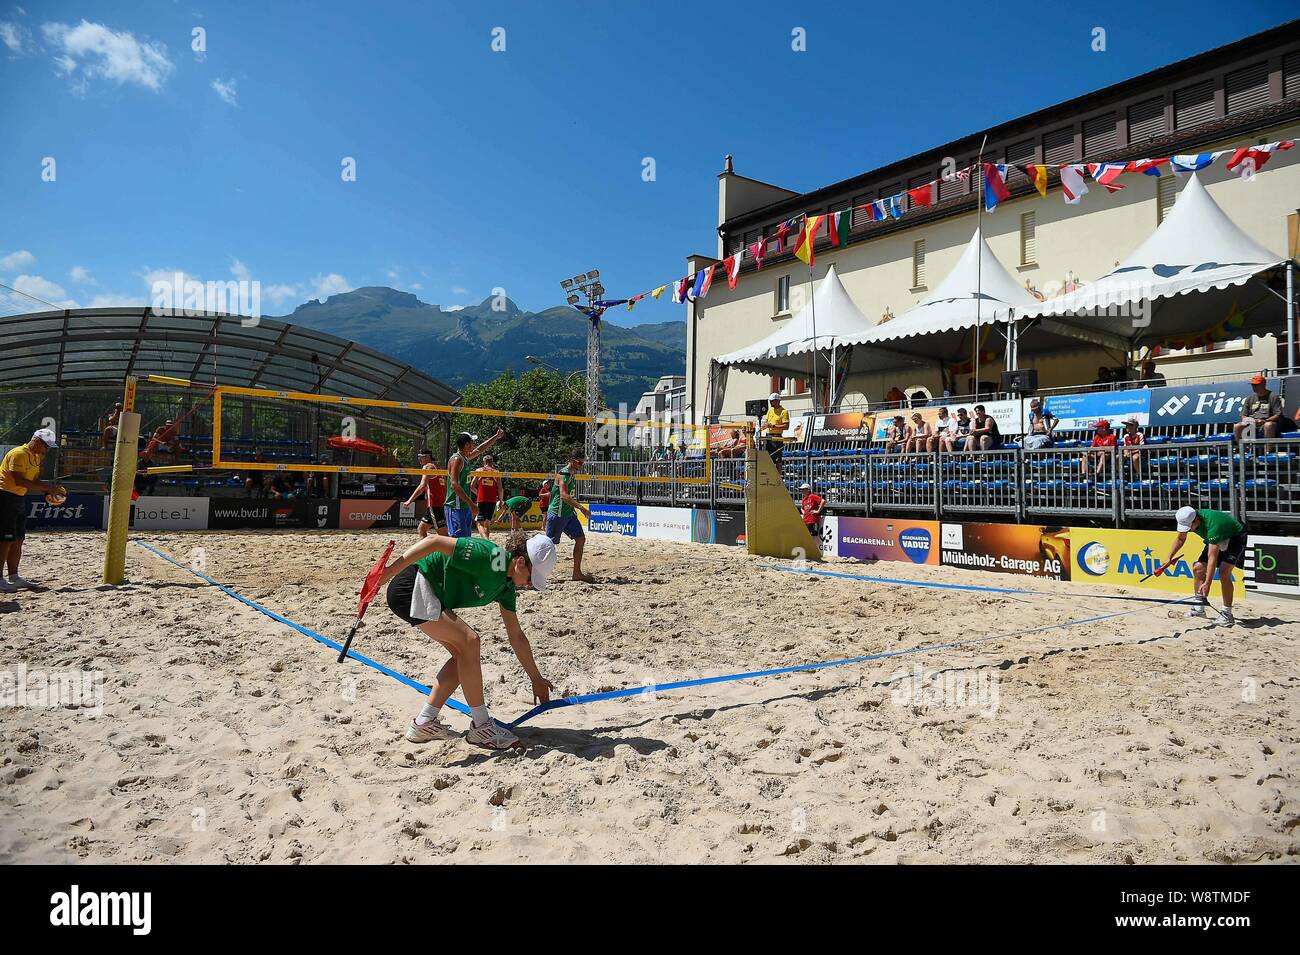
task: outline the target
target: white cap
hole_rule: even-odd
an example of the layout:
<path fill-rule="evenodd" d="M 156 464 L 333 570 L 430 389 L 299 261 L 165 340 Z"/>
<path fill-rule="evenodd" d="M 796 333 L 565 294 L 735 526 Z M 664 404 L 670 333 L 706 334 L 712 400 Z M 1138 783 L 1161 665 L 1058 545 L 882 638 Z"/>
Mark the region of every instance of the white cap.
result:
<path fill-rule="evenodd" d="M 532 566 L 531 572 L 533 587 L 539 591 L 546 590 L 548 578 L 556 565 L 558 557 L 555 545 L 550 538 L 543 534 L 536 534 L 529 538 L 526 549 Z"/>
<path fill-rule="evenodd" d="M 1197 519 L 1198 515 L 1195 509 L 1190 506 L 1182 506 L 1176 513 L 1177 530 L 1181 533 L 1185 533 L 1191 530 L 1192 526 Z"/>
<path fill-rule="evenodd" d="M 773 392 L 770 396 L 769 401 L 777 401 L 781 400 L 782 396 L 779 392 Z"/>
<path fill-rule="evenodd" d="M 800 485 L 800 490 L 811 490 L 811 484 L 805 482 Z"/>
<path fill-rule="evenodd" d="M 35 439 L 39 439 L 50 448 L 57 447 L 57 439 L 55 433 L 52 429 L 46 428 L 35 431 L 31 438 Z"/>

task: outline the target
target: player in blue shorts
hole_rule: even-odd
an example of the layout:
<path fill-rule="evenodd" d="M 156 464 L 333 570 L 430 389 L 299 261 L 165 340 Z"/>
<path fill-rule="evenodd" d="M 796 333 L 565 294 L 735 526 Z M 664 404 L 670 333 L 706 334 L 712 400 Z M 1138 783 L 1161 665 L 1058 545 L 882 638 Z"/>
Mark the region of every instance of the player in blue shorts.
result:
<path fill-rule="evenodd" d="M 590 520 L 590 510 L 576 499 L 577 475 L 585 465 L 585 454 L 580 450 L 575 450 L 570 456 L 568 464 L 557 471 L 552 482 L 553 491 L 548 508 L 545 529 L 546 536 L 558 545 L 562 535 L 566 535 L 575 541 L 573 580 L 594 583 L 595 578 L 582 572 L 581 562 L 585 541 L 585 533 L 578 516 L 579 511 Z"/>

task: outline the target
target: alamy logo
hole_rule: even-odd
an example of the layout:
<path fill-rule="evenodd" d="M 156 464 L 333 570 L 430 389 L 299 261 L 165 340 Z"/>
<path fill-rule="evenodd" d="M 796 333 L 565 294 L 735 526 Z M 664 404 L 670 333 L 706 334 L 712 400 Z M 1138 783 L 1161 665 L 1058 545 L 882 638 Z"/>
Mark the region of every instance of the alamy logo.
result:
<path fill-rule="evenodd" d="M 68 892 L 56 892 L 51 897 L 50 923 L 54 926 L 131 926 L 134 936 L 150 935 L 152 898 L 150 892 L 82 892 L 75 883 Z"/>

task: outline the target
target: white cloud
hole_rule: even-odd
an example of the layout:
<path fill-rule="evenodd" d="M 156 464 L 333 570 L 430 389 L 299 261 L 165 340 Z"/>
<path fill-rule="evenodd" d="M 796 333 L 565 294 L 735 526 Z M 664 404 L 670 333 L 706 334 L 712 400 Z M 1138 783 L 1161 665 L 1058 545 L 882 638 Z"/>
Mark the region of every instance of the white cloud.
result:
<path fill-rule="evenodd" d="M 7 21 L 0 21 L 0 41 L 13 53 L 23 55 L 30 47 L 30 35 L 26 28 L 19 24 Z"/>
<path fill-rule="evenodd" d="M 250 273 L 248 268 L 240 259 L 234 259 L 230 267 L 230 272 L 237 280 L 246 281 L 250 279 Z"/>
<path fill-rule="evenodd" d="M 304 291 L 301 285 L 293 284 L 275 284 L 267 286 L 263 286 L 261 290 L 261 297 L 277 309 L 283 308 L 286 304 L 292 302 L 296 303 L 304 297 Z"/>
<path fill-rule="evenodd" d="M 97 284 L 95 280 L 88 269 L 80 265 L 74 265 L 69 273 L 70 280 L 79 284 L 86 285 L 93 285 Z"/>
<path fill-rule="evenodd" d="M 419 283 L 411 283 L 408 288 L 413 291 L 419 291 L 423 290 L 423 285 Z"/>
<path fill-rule="evenodd" d="M 75 26 L 59 23 L 45 23 L 42 28 L 43 35 L 55 52 L 54 60 L 63 74 L 77 77 L 73 88 L 84 92 L 87 79 L 102 78 L 121 84 L 133 83 L 158 92 L 174 69 L 164 44 L 139 39 L 128 31 L 115 31 L 102 24 L 83 20 Z"/>
<path fill-rule="evenodd" d="M 78 307 L 76 302 L 66 298 L 66 290 L 56 283 L 39 276 L 23 274 L 16 277 L 12 284 L 13 288 L 20 292 L 60 308 L 74 308 Z"/>
<path fill-rule="evenodd" d="M 385 273 L 387 278 L 391 281 L 399 281 L 399 275 L 398 271 L 394 269 L 390 269 Z"/>
<path fill-rule="evenodd" d="M 27 250 L 19 250 L 0 257 L 0 272 L 11 272 L 29 268 L 37 262 L 36 257 Z"/>
<path fill-rule="evenodd" d="M 466 288 L 457 286 L 452 288 L 452 293 L 456 295 L 468 295 L 470 291 Z"/>
<path fill-rule="evenodd" d="M 441 310 L 445 312 L 454 312 L 462 310 L 467 306 L 461 305 L 450 306 L 442 307 Z"/>
<path fill-rule="evenodd" d="M 353 287 L 344 277 L 336 273 L 323 276 L 318 274 L 311 281 L 314 290 L 313 297 L 322 300 L 332 295 L 351 291 Z"/>
<path fill-rule="evenodd" d="M 233 78 L 229 80 L 224 80 L 217 78 L 211 81 L 211 87 L 223 101 L 232 106 L 239 107 L 238 98 L 237 81 Z"/>

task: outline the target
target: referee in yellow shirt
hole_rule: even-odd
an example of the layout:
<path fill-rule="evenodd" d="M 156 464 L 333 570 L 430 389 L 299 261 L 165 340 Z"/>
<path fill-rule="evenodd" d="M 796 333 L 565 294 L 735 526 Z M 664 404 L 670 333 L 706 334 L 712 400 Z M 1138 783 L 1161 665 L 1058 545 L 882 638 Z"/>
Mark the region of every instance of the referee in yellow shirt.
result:
<path fill-rule="evenodd" d="M 66 498 L 66 489 L 59 485 L 45 483 L 38 480 L 43 459 L 49 450 L 57 446 L 56 437 L 52 429 L 42 429 L 35 432 L 29 443 L 12 448 L 0 461 L 0 572 L 7 567 L 8 579 L 0 578 L 0 593 L 13 593 L 20 589 L 34 587 L 32 583 L 19 576 L 18 571 L 25 534 L 26 512 L 26 496 L 30 490 Z"/>
<path fill-rule="evenodd" d="M 789 411 L 782 406 L 780 393 L 774 391 L 769 397 L 769 408 L 764 416 L 763 427 L 766 438 L 765 446 L 774 463 L 780 464 L 785 440 L 784 433 L 789 429 L 790 417 Z"/>

